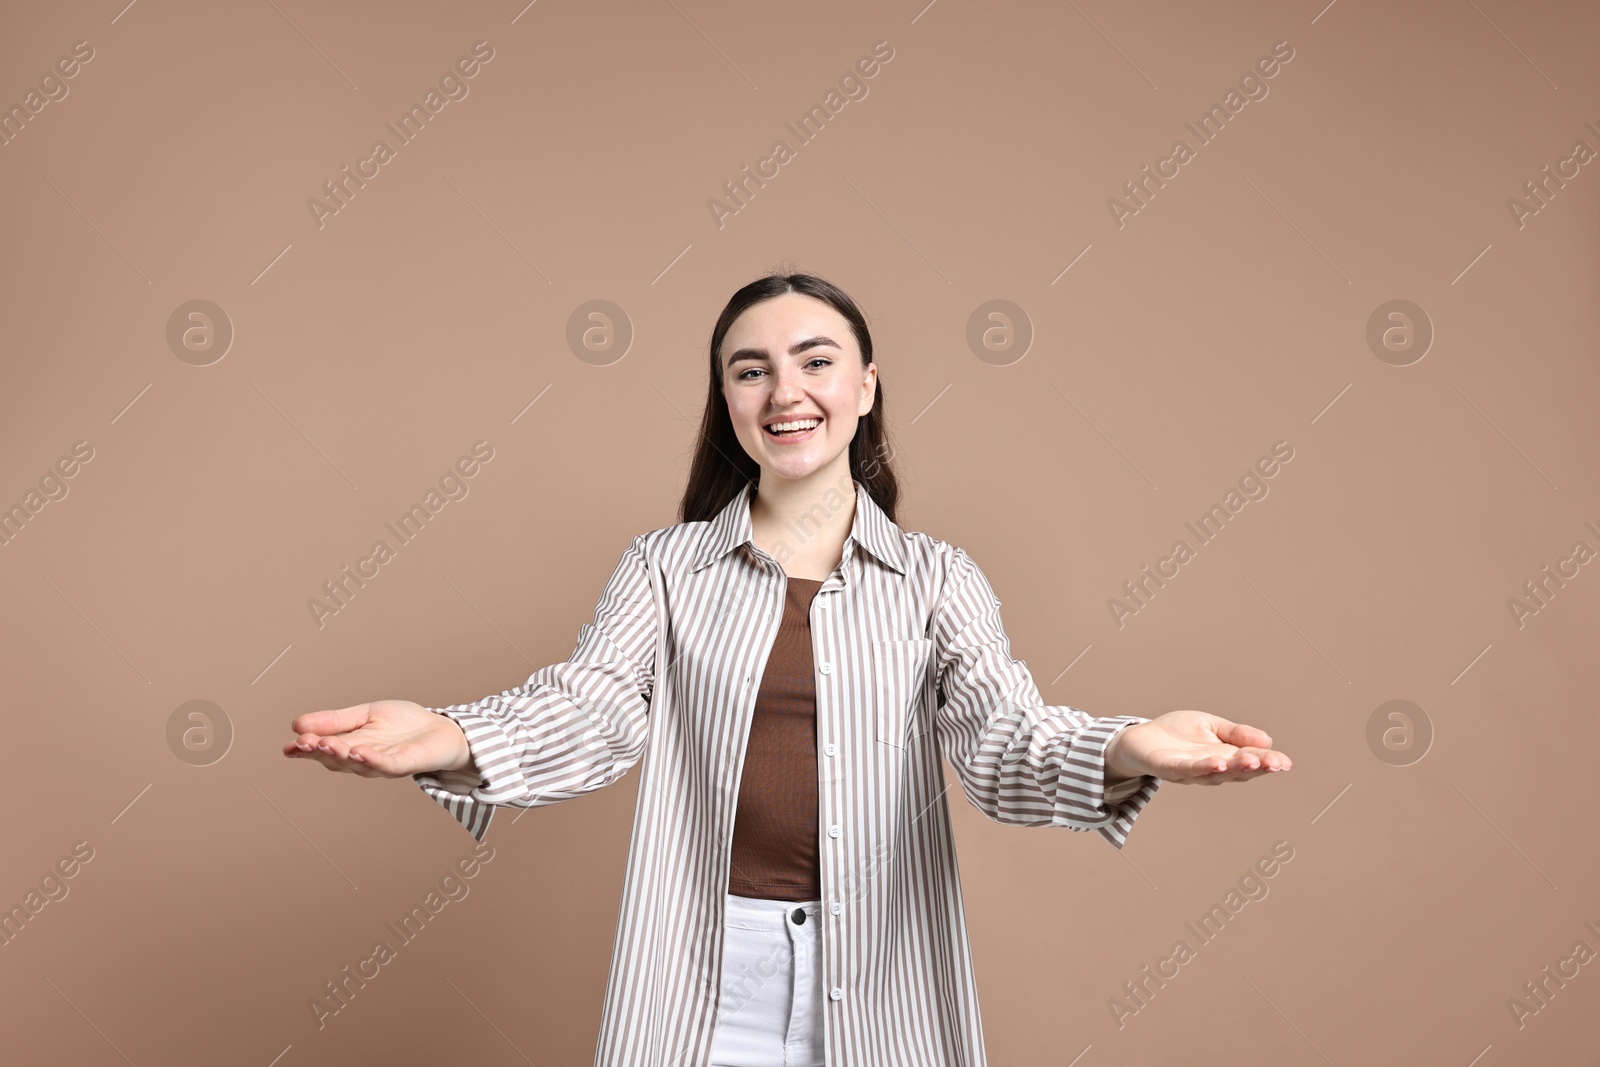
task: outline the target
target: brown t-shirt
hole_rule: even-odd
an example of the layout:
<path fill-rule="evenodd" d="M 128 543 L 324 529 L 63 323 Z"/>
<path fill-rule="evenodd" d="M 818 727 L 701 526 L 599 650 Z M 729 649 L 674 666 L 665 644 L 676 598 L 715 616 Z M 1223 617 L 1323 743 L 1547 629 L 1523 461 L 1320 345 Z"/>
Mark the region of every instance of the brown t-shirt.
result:
<path fill-rule="evenodd" d="M 790 577 L 787 581 L 786 607 L 757 694 L 741 778 L 732 845 L 728 892 L 742 896 L 800 902 L 821 898 L 818 858 L 818 784 L 814 663 L 808 608 L 823 581 Z"/>

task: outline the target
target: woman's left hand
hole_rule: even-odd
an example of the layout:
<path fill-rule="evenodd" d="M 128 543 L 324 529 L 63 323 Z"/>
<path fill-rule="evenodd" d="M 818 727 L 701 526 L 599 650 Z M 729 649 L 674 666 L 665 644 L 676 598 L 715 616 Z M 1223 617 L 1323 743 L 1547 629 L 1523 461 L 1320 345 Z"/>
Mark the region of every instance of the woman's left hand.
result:
<path fill-rule="evenodd" d="M 1293 763 L 1285 753 L 1272 749 L 1272 738 L 1262 730 L 1201 711 L 1179 709 L 1119 731 L 1106 751 L 1107 780 L 1112 780 L 1149 774 L 1170 782 L 1211 785 L 1254 778 L 1264 774 L 1289 770 Z"/>

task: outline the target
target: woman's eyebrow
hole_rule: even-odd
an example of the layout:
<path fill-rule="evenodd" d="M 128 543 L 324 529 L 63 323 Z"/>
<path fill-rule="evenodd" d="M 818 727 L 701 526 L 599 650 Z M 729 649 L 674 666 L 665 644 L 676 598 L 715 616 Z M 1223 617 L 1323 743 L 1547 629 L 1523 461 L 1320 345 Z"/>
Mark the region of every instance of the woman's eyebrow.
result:
<path fill-rule="evenodd" d="M 789 350 L 789 355 L 797 355 L 811 348 L 822 346 L 830 346 L 842 351 L 842 347 L 828 337 L 819 335 L 804 339 L 794 344 Z M 728 367 L 741 360 L 769 359 L 767 349 L 748 347 L 737 350 L 729 358 L 727 362 Z"/>

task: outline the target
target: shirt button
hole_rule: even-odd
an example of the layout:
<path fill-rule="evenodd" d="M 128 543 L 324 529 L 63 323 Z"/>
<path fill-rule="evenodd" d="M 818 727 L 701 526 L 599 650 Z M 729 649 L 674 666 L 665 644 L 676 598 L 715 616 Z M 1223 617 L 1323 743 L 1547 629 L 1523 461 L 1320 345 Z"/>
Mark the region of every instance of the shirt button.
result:
<path fill-rule="evenodd" d="M 836 747 L 834 743 L 825 743 L 824 750 L 826 755 L 832 757 L 836 752 Z"/>
<path fill-rule="evenodd" d="M 836 986 L 831 989 L 830 998 L 836 1001 L 841 999 L 843 995 L 843 992 L 841 988 Z"/>
<path fill-rule="evenodd" d="M 840 834 L 840 830 L 838 824 L 831 824 L 828 829 L 828 835 L 833 838 L 837 838 Z"/>
<path fill-rule="evenodd" d="M 831 673 L 831 663 L 825 662 L 820 665 L 820 670 L 822 674 L 827 675 Z"/>
<path fill-rule="evenodd" d="M 842 905 L 836 902 L 830 905 L 830 912 L 835 915 L 842 913 Z"/>

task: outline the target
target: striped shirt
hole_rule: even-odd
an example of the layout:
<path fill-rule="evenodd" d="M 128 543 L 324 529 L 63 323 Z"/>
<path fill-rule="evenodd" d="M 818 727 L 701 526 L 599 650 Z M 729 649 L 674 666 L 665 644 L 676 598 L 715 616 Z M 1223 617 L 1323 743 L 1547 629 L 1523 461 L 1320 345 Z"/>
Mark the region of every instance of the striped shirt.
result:
<path fill-rule="evenodd" d="M 825 1048 L 829 1067 L 986 1067 L 986 1058 L 941 759 L 948 760 L 968 800 L 988 817 L 1003 824 L 1093 830 L 1119 849 L 1161 780 L 1147 775 L 1106 787 L 1105 746 L 1120 729 L 1148 720 L 1135 716 L 1094 717 L 1071 706 L 1046 706 L 1025 664 L 1011 657 L 995 593 L 967 552 L 923 533 L 902 531 L 856 482 L 856 510 L 839 566 L 819 587 L 810 609 L 815 676 Z M 542 668 L 519 687 L 471 703 L 429 710 L 450 716 L 464 731 L 476 770 L 416 774 L 415 781 L 480 841 L 497 805 L 536 807 L 579 796 L 612 783 L 643 761 L 595 1064 L 599 1067 L 704 1067 L 709 1057 L 719 1000 L 724 897 L 745 746 L 757 692 L 785 605 L 787 577 L 780 563 L 752 541 L 751 487 L 710 520 L 681 523 L 637 536 L 628 544 L 569 660 Z"/>

